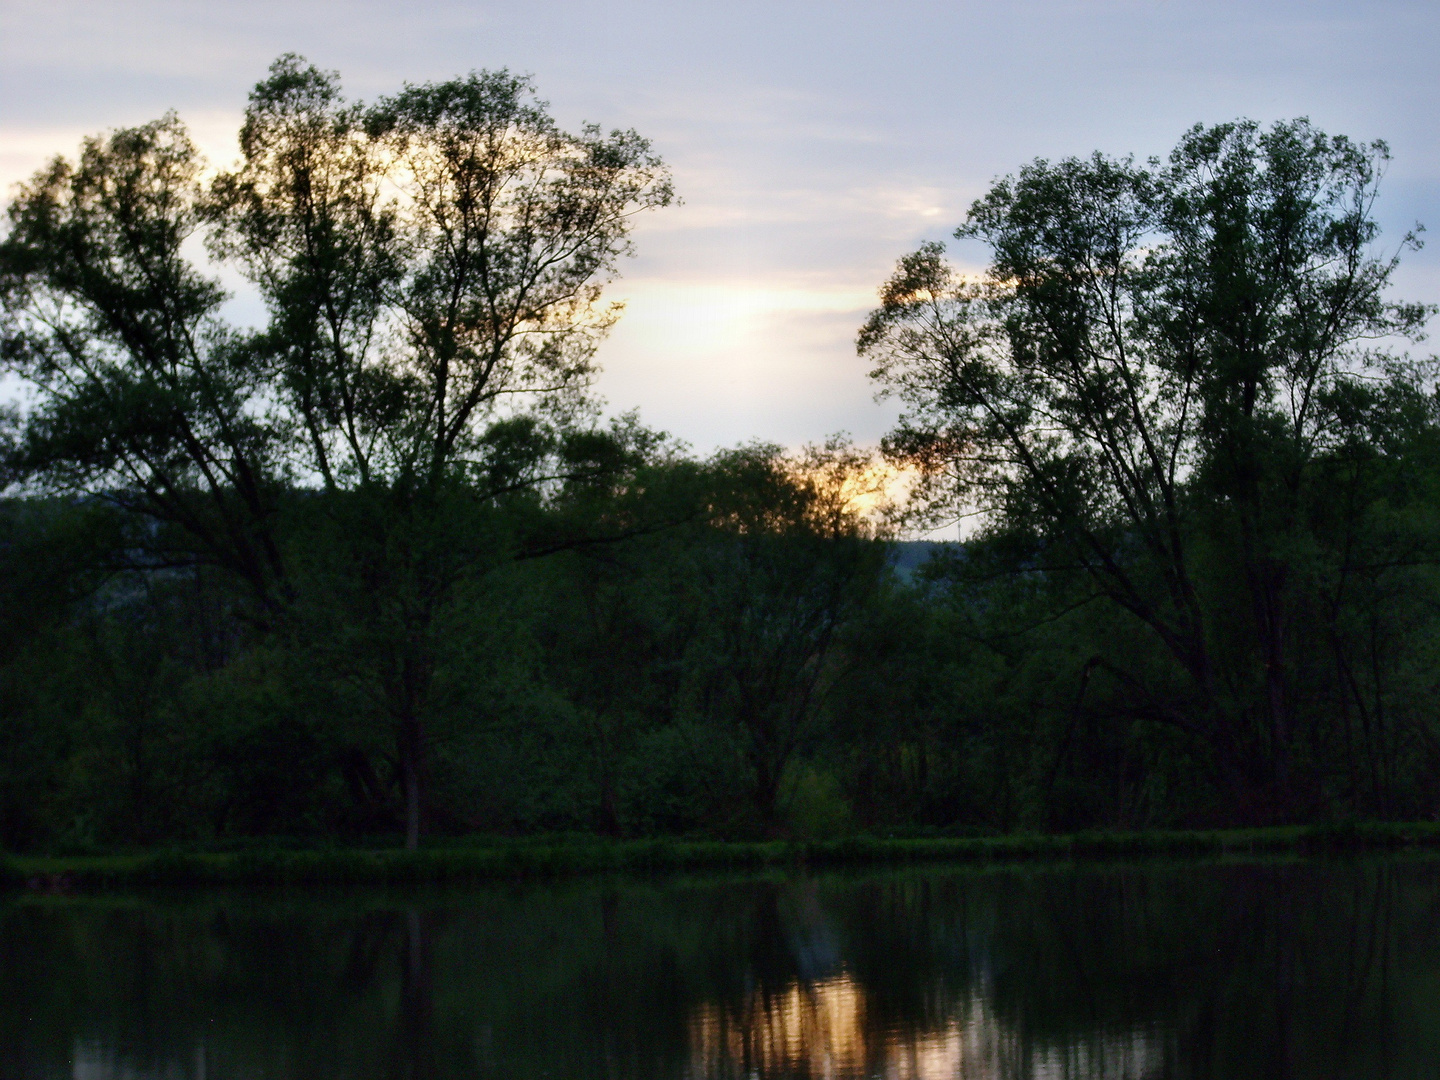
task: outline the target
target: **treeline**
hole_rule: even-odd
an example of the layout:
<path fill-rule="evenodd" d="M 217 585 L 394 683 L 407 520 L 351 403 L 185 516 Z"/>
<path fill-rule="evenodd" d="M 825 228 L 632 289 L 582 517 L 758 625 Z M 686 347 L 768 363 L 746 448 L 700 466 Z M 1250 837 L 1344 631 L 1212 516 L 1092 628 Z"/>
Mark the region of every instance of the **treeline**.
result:
<path fill-rule="evenodd" d="M 4 362 L 28 392 L 4 424 L 0 557 L 0 841 L 24 849 L 296 837 L 593 831 L 617 835 L 779 836 L 1242 824 L 1436 816 L 1440 768 L 1435 667 L 1440 435 L 1431 364 L 1408 357 L 1433 309 L 1387 299 L 1396 258 L 1379 253 L 1372 211 L 1386 152 L 1295 123 L 1195 128 L 1163 163 L 1095 158 L 1030 165 L 979 200 L 957 235 L 990 251 L 985 275 L 958 274 L 933 244 L 902 260 L 858 342 L 880 386 L 908 407 L 877 458 L 838 440 L 793 454 L 759 443 L 701 459 L 629 416 L 606 424 L 588 395 L 595 346 L 619 313 L 600 294 L 628 249 L 631 220 L 672 200 L 667 170 L 635 132 L 559 131 L 525 80 L 500 72 L 407 88 L 370 106 L 344 101 L 336 77 L 288 56 L 251 93 L 235 171 L 210 175 L 176 117 L 97 138 L 43 170 L 12 201 L 0 256 Z M 234 326 L 201 247 L 264 299 L 269 320 L 257 331 Z M 893 538 L 957 518 L 977 524 L 923 561 Z"/>
<path fill-rule="evenodd" d="M 1180 680 L 1173 664 L 1121 608 L 1092 598 L 1083 575 L 1032 570 L 1000 539 L 896 549 L 842 509 L 850 493 L 819 482 L 770 447 L 752 447 L 707 461 L 673 460 L 637 466 L 631 533 L 561 504 L 488 510 L 489 562 L 467 567 L 433 630 L 425 727 L 424 828 L 436 833 L 584 831 L 615 835 L 830 836 L 856 831 L 906 835 L 1433 817 L 1440 767 L 1435 741 L 1435 567 L 1396 557 L 1342 582 L 1343 567 L 1315 576 L 1312 616 L 1296 624 L 1290 674 L 1296 706 L 1289 802 L 1280 802 L 1257 708 L 1250 782 L 1237 790 L 1216 767 L 1211 743 L 1156 713 L 1155 697 Z M 7 849 L 74 848 L 271 835 L 364 838 L 401 832 L 405 805 L 386 678 L 394 654 L 349 546 L 335 537 L 352 509 L 300 490 L 281 536 L 295 548 L 297 605 L 271 626 L 248 617 L 248 596 L 214 566 L 133 567 L 156 531 L 105 502 L 13 501 L 5 505 L 0 820 Z M 1435 426 L 1429 422 L 1366 520 L 1393 543 L 1425 543 L 1437 508 Z M 1322 588 L 1352 591 L 1326 610 Z"/>
<path fill-rule="evenodd" d="M 832 772 L 813 758 L 856 658 L 848 642 L 893 583 L 888 550 L 845 505 L 852 454 L 831 447 L 797 461 L 760 445 L 709 460 L 636 460 L 624 496 L 561 491 L 488 507 L 459 491 L 464 535 L 484 534 L 486 557 L 468 560 L 420 644 L 396 627 L 412 583 L 378 579 L 356 560 L 352 497 L 297 490 L 282 504 L 286 522 L 277 532 L 296 598 L 279 619 L 263 623 L 231 576 L 207 565 L 133 566 L 161 538 L 149 524 L 107 502 L 14 501 L 4 506 L 4 703 L 3 826 L 7 846 L 137 843 L 263 834 L 375 836 L 403 830 L 405 811 L 392 680 L 407 648 L 425 651 L 423 825 L 436 832 L 580 830 L 614 834 L 770 835 L 792 829 L 848 827 L 848 813 Z"/>

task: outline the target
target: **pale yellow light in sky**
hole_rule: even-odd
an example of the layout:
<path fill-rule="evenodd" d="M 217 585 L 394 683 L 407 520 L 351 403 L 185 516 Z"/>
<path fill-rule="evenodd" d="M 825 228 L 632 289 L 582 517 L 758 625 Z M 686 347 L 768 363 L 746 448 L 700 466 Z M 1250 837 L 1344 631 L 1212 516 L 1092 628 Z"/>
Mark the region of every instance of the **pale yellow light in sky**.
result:
<path fill-rule="evenodd" d="M 840 425 L 817 418 L 839 393 L 850 401 L 868 403 L 870 390 L 849 341 L 875 300 L 874 288 L 840 281 L 698 279 L 677 283 L 654 279 L 620 279 L 609 294 L 626 302 L 625 314 L 600 351 L 602 394 L 617 408 L 641 402 L 646 421 L 683 434 L 703 448 L 776 433 L 780 410 L 815 408 L 817 420 L 807 438 L 820 439 Z"/>
<path fill-rule="evenodd" d="M 861 312 L 875 305 L 875 289 L 841 285 L 829 286 L 758 282 L 723 281 L 670 284 L 658 281 L 620 282 L 614 294 L 627 300 L 627 317 L 642 324 L 631 337 L 648 347 L 684 348 L 688 350 L 727 352 L 745 343 L 750 336 L 763 329 L 766 321 L 785 316 Z"/>
<path fill-rule="evenodd" d="M 75 127 L 55 128 L 20 128 L 0 129 L 0 196 L 7 204 L 16 184 L 26 181 L 57 155 L 74 158 L 84 137 L 104 134 L 103 126 L 88 128 Z M 242 119 L 240 111 L 186 111 L 182 117 L 193 140 L 211 166 L 218 169 L 230 167 L 239 157 L 238 134 Z M 158 118 L 158 114 L 133 117 L 129 122 L 139 124 Z"/>

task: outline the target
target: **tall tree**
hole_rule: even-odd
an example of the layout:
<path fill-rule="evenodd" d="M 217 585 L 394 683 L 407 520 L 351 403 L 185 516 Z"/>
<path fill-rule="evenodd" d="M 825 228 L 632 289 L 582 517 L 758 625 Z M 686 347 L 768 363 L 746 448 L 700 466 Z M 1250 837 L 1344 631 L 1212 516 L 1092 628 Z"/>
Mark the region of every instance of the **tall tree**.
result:
<path fill-rule="evenodd" d="M 796 760 L 819 741 L 820 727 L 847 663 L 845 635 L 875 599 L 887 571 L 889 554 L 876 519 L 870 515 L 884 493 L 871 455 L 837 438 L 788 457 L 772 446 L 754 445 L 719 456 L 711 523 L 683 564 L 682 602 L 698 619 L 685 661 L 691 709 L 702 721 L 732 738 L 741 753 L 753 823 L 773 835 L 782 828 L 785 787 Z"/>
<path fill-rule="evenodd" d="M 6 450 L 6 481 L 33 479 L 43 488 L 94 494 L 183 529 L 190 543 L 160 555 L 163 560 L 203 557 L 222 564 L 248 581 L 262 610 L 273 613 L 285 572 L 268 526 L 285 463 L 277 456 L 279 420 L 263 403 L 264 376 L 250 360 L 248 343 L 220 317 L 226 292 L 192 263 L 183 249 L 202 227 L 206 200 L 198 152 L 174 115 L 158 121 L 85 142 L 75 163 L 58 158 L 22 189 L 8 211 L 8 233 L 0 249 L 4 363 L 38 391 L 34 404 Z"/>
<path fill-rule="evenodd" d="M 1302 512 L 1321 473 L 1314 463 L 1387 406 L 1376 384 L 1424 390 L 1424 371 L 1376 341 L 1417 340 L 1432 309 L 1386 298 L 1397 257 L 1377 253 L 1373 204 L 1388 150 L 1326 135 L 1301 119 L 1264 129 L 1247 121 L 1189 130 L 1166 162 L 1094 157 L 1030 164 L 977 201 L 955 235 L 987 244 L 992 262 L 978 279 L 957 274 L 934 243 L 903 259 L 859 337 L 859 352 L 875 361 L 874 378 L 909 407 L 886 446 L 895 459 L 919 467 L 923 506 L 937 518 L 966 503 L 985 512 L 991 528 L 1033 538 L 1025 569 L 1074 569 L 1151 631 L 1188 676 L 1183 699 L 1138 690 L 1149 713 L 1208 741 L 1235 783 L 1261 759 L 1280 790 L 1287 786 L 1294 700 L 1288 683 Z M 1243 648 L 1218 646 L 1219 624 L 1238 602 L 1246 613 Z M 1206 560 L 1238 566 L 1241 596 L 1223 590 L 1199 565 Z M 1133 678 L 1112 658 L 1099 658 L 1122 679 Z"/>
<path fill-rule="evenodd" d="M 314 590 L 302 597 L 275 527 L 281 511 L 319 522 L 334 558 L 320 580 L 341 599 L 352 630 L 329 656 L 370 688 L 394 727 L 408 845 L 418 843 L 422 818 L 426 704 L 434 668 L 433 629 L 460 576 L 495 556 L 494 506 L 603 465 L 594 453 L 565 452 L 565 432 L 584 419 L 595 346 L 620 312 L 600 296 L 628 248 L 632 215 L 672 200 L 666 169 L 635 132 L 560 131 L 525 79 L 501 71 L 407 88 L 369 107 L 344 101 L 337 77 L 288 54 L 252 92 L 241 134 L 242 162 L 207 184 L 196 150 L 175 117 L 85 143 L 78 165 L 56 160 L 14 202 L 0 264 L 5 304 L 4 355 L 41 392 L 12 464 L 39 484 L 116 499 L 184 531 L 193 557 L 221 563 L 249 581 L 264 621 L 296 627 L 328 601 Z M 238 333 L 220 317 L 225 291 L 189 259 L 194 235 L 204 234 L 213 258 L 242 272 L 264 297 L 270 320 L 260 333 Z M 293 484 L 316 489 L 316 499 L 287 502 L 280 493 Z"/>

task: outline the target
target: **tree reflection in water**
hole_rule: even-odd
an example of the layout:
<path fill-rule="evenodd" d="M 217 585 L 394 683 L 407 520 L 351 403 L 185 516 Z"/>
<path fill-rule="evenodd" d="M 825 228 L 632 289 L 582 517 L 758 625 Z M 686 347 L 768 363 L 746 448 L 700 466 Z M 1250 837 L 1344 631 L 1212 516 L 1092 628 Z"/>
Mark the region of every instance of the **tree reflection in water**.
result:
<path fill-rule="evenodd" d="M 1431 1077 L 1440 1054 L 1440 860 L 948 869 L 785 878 L 747 877 L 513 885 L 400 899 L 383 895 L 218 894 L 177 899 L 13 897 L 0 903 L 0 1077 L 39 1080 L 441 1080 L 482 1078 L 596 1080 L 766 1080 L 784 1077 L 904 1080 L 1141 1080 L 1339 1080 Z"/>
<path fill-rule="evenodd" d="M 916 1033 L 875 1026 L 866 1016 L 866 992 L 847 974 L 808 985 L 796 983 L 777 994 L 756 992 L 734 1009 L 707 1002 L 696 1010 L 691 1022 L 691 1078 L 748 1078 L 799 1077 L 816 1080 L 862 1080 L 873 1077 L 888 1080 L 1069 1080 L 1074 1077 L 1136 1080 L 1163 1075 L 1164 1058 L 1160 1047 L 1142 1031 L 1123 1036 L 1093 1037 L 1072 1046 L 1028 1046 L 994 1016 L 982 995 L 957 1004 L 954 1017 L 941 1029 Z"/>

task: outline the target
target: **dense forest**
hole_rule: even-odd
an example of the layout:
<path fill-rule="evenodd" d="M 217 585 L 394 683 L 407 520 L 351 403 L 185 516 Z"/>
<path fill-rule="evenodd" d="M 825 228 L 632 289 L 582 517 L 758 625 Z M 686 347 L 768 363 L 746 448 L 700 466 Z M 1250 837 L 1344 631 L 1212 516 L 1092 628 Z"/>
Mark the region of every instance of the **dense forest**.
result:
<path fill-rule="evenodd" d="M 1373 210 L 1388 152 L 1295 122 L 1194 127 L 1166 159 L 1041 159 L 993 185 L 955 234 L 989 261 L 984 274 L 961 274 L 932 243 L 901 260 L 857 342 L 879 390 L 904 404 L 903 419 L 875 453 L 838 438 L 796 451 L 758 442 L 703 457 L 629 413 L 608 421 L 592 393 L 595 348 L 621 312 L 601 292 L 629 251 L 632 220 L 674 201 L 667 167 L 635 131 L 559 130 L 527 80 L 499 71 L 406 88 L 371 105 L 345 101 L 337 77 L 287 55 L 251 93 L 233 172 L 209 171 L 176 116 L 90 139 L 18 189 L 0 243 L 0 361 L 18 392 L 0 414 L 0 838 L 6 850 L 68 850 L 267 837 L 360 839 L 567 831 L 624 836 L 827 836 L 857 831 L 911 835 L 1436 817 L 1440 807 L 1440 422 L 1432 361 L 1412 356 L 1434 308 L 1390 298 L 1391 277 L 1415 234 L 1383 246 Z M 243 281 L 268 314 L 256 329 L 227 321 L 229 293 Z"/>

